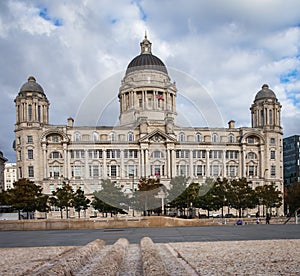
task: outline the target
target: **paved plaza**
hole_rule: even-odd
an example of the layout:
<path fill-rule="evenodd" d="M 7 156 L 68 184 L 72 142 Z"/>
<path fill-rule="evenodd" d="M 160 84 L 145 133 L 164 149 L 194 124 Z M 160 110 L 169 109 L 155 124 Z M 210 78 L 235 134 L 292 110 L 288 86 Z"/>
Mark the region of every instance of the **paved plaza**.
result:
<path fill-rule="evenodd" d="M 84 230 L 57 230 L 35 231 L 0 231 L 0 247 L 27 247 L 60 246 L 82 246 L 96 239 L 102 239 L 108 246 L 114 243 L 120 238 L 126 238 L 130 244 L 138 244 L 143 237 L 150 237 L 156 243 L 183 242 L 227 241 L 256 240 L 289 239 L 300 239 L 300 225 L 290 224 L 282 225 L 274 224 L 267 225 L 261 224 L 259 225 L 243 225 L 239 226 L 235 225 L 219 226 L 187 227 L 144 228 L 100 229 Z"/>
<path fill-rule="evenodd" d="M 50 275 L 136 275 L 159 276 L 170 275 L 175 276 L 192 275 L 300 275 L 300 225 L 260 225 L 189 227 L 149 228 L 139 228 L 76 230 L 28 231 L 0 231 L 0 253 L 2 257 L 0 261 L 0 275 Z"/>

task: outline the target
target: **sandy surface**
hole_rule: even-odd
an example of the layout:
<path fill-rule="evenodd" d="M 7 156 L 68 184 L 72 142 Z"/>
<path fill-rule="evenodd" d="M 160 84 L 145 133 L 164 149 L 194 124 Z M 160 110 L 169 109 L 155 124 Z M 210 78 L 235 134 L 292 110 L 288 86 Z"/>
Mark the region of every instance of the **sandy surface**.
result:
<path fill-rule="evenodd" d="M 265 241 L 198 242 L 155 244 L 157 250 L 166 268 L 170 275 L 268 275 L 300 275 L 300 240 L 268 240 Z M 35 248 L 18 248 L 0 249 L 0 275 L 4 276 L 9 275 L 25 275 L 24 273 L 29 270 L 37 267 L 59 257 L 63 253 L 75 247 L 37 247 Z M 130 244 L 128 248 L 124 259 L 120 267 L 118 275 L 144 275 L 142 268 L 143 267 L 140 246 L 136 244 Z M 97 262 L 104 257 L 112 246 L 106 246 L 73 274 L 75 275 L 90 275 L 93 266 L 92 264 Z"/>

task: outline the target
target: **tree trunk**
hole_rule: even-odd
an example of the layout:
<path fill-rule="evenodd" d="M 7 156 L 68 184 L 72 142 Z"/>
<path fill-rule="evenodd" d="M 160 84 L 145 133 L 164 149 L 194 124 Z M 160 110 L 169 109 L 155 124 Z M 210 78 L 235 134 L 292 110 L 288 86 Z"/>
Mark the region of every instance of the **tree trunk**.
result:
<path fill-rule="evenodd" d="M 63 210 L 64 209 L 60 208 L 61 218 L 62 220 L 63 216 Z"/>

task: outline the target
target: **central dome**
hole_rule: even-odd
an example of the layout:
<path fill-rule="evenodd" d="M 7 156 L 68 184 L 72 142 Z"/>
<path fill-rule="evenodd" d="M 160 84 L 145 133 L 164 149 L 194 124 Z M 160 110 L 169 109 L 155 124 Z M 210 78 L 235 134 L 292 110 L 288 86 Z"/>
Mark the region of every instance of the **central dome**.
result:
<path fill-rule="evenodd" d="M 146 34 L 144 40 L 140 43 L 141 49 L 141 54 L 135 57 L 129 64 L 126 71 L 126 74 L 136 71 L 143 70 L 154 70 L 162 72 L 166 74 L 168 74 L 166 66 L 164 64 L 159 58 L 152 54 L 151 49 L 151 42 L 148 40 Z"/>

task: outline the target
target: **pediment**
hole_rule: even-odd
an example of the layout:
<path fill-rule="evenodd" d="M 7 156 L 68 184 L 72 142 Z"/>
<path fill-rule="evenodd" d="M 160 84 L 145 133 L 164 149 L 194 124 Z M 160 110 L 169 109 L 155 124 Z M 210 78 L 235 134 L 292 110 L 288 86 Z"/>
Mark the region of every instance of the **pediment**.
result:
<path fill-rule="evenodd" d="M 176 139 L 175 139 L 169 135 L 165 133 L 159 129 L 157 129 L 153 131 L 140 139 L 140 142 L 157 143 L 174 142 L 176 142 Z"/>

